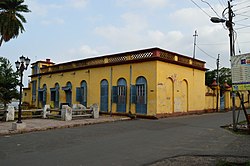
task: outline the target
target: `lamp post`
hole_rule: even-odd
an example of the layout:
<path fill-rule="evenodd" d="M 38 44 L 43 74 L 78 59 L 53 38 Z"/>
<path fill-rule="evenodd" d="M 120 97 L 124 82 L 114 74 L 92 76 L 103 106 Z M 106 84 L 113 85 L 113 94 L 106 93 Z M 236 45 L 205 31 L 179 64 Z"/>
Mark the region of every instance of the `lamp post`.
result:
<path fill-rule="evenodd" d="M 18 115 L 18 119 L 17 123 L 22 123 L 21 118 L 21 114 L 22 114 L 21 110 L 22 96 L 23 79 L 23 73 L 25 69 L 26 71 L 30 62 L 30 59 L 27 57 L 26 59 L 23 55 L 20 57 L 20 61 L 17 60 L 15 63 L 17 70 L 18 74 L 19 72 L 20 78 L 20 93 L 19 100 Z"/>
<path fill-rule="evenodd" d="M 233 24 L 234 24 L 233 21 L 233 17 L 235 16 L 233 12 L 232 7 L 229 1 L 228 2 L 228 6 L 223 12 L 223 16 L 227 8 L 228 10 L 228 20 L 223 19 L 221 18 L 213 17 L 212 16 L 210 20 L 214 23 L 226 23 L 226 25 L 229 31 L 230 47 L 230 57 L 234 56 L 235 51 L 234 48 L 234 43 L 233 45 L 234 40 L 234 36 L 233 33 L 234 35 Z M 233 100 L 233 107 L 232 111 L 233 115 L 233 130 L 236 130 L 236 120 L 235 116 L 236 118 L 235 111 L 235 95 L 234 92 L 232 96 Z"/>

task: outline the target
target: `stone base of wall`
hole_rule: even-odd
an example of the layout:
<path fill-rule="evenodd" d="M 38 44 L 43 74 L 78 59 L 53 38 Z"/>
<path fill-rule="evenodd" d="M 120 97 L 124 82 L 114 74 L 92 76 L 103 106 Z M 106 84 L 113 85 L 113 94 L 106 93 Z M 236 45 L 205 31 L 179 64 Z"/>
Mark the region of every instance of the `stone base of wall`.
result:
<path fill-rule="evenodd" d="M 100 114 L 104 115 L 121 116 L 128 116 L 132 118 L 137 118 L 154 119 L 158 119 L 162 118 L 173 117 L 189 115 L 198 115 L 206 113 L 213 113 L 217 111 L 214 109 L 209 109 L 207 110 L 201 110 L 185 112 L 168 113 L 159 114 L 155 115 L 149 115 L 137 114 L 121 113 L 113 112 L 115 113 L 110 114 L 110 112 L 100 112 Z M 221 110 L 220 112 L 222 112 Z"/>
<path fill-rule="evenodd" d="M 207 110 L 200 110 L 194 111 L 182 112 L 170 113 L 158 114 L 157 113 L 156 118 L 160 118 L 175 117 L 189 115 L 198 115 L 206 113 L 212 113 L 217 111 L 214 109 L 209 109 Z"/>

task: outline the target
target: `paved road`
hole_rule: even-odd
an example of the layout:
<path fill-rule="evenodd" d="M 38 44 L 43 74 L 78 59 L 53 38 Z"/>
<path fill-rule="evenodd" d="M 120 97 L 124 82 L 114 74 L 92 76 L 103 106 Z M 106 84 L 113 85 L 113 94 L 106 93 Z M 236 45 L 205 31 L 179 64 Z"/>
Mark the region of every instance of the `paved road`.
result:
<path fill-rule="evenodd" d="M 0 138 L 0 166 L 11 165 L 11 166 L 20 165 L 29 165 L 36 166 L 45 165 L 49 166 L 60 165 L 70 165 L 74 166 L 87 165 L 127 165 L 146 165 L 168 157 L 182 155 L 227 155 L 250 156 L 250 135 L 236 135 L 219 127 L 221 125 L 229 124 L 231 121 L 231 112 L 226 113 L 218 113 L 187 116 L 155 120 L 146 120 L 144 119 L 92 125 L 75 128 L 54 130 L 1 137 Z"/>

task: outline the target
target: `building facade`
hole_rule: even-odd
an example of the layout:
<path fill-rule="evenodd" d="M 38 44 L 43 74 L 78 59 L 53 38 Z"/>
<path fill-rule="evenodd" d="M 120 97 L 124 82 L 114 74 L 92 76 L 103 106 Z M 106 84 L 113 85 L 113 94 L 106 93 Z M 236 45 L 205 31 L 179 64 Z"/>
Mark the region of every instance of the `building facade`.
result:
<path fill-rule="evenodd" d="M 100 107 L 100 112 L 107 113 L 127 114 L 130 113 L 139 115 L 154 116 L 163 116 L 167 114 L 179 113 L 197 111 L 203 111 L 205 108 L 205 62 L 175 53 L 158 48 L 151 48 L 142 50 L 121 53 L 58 64 L 54 64 L 48 59 L 45 61 L 38 61 L 32 64 L 32 71 L 31 80 L 29 88 L 24 89 L 25 96 L 23 100 L 36 107 L 42 107 L 46 104 L 50 104 L 52 108 L 59 108 L 62 103 L 67 103 L 68 105 L 77 104 L 82 104 L 88 107 L 96 102 Z"/>

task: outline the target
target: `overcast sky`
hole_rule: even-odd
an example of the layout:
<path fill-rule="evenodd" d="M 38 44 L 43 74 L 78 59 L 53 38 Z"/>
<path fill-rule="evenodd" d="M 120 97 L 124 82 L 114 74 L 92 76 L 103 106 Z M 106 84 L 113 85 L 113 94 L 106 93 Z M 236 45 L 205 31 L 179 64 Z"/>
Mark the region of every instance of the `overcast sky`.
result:
<path fill-rule="evenodd" d="M 26 0 L 25 2 L 29 7 L 32 12 L 25 15 L 28 23 L 24 24 L 26 31 L 17 38 L 3 44 L 0 50 L 0 55 L 9 59 L 13 65 L 20 55 L 28 56 L 32 63 L 38 60 L 44 60 L 49 57 L 53 62 L 58 63 L 116 53 L 146 48 L 157 47 L 182 54 L 188 56 L 193 57 L 194 31 L 198 30 L 196 53 L 195 57 L 206 62 L 206 68 L 211 69 L 216 68 L 216 59 L 218 54 L 220 54 L 221 60 L 220 67 L 230 67 L 229 54 L 229 44 L 228 31 L 223 24 L 215 24 L 210 21 L 210 17 L 217 16 L 217 14 L 222 18 L 222 12 L 227 6 L 227 0 L 207 0 L 208 3 L 201 2 L 205 0 L 59 0 L 55 1 L 49 0 Z M 232 3 L 235 14 L 234 20 L 235 24 L 234 28 L 237 32 L 236 49 L 237 54 L 240 47 L 241 53 L 250 53 L 250 26 L 250 6 L 250 0 L 234 0 Z M 30 69 L 25 75 L 25 80 L 30 73 Z"/>

